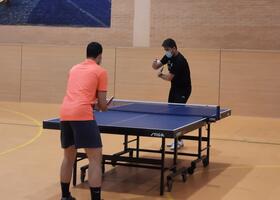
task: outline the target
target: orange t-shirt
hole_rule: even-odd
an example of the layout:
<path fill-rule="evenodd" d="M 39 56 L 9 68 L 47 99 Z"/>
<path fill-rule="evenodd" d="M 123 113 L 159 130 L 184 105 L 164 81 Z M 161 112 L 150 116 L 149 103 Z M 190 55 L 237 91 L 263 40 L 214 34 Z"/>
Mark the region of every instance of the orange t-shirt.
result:
<path fill-rule="evenodd" d="M 97 91 L 107 91 L 107 84 L 108 80 L 107 71 L 103 68 L 99 66 L 96 62 L 90 59 L 86 59 L 85 61 L 72 67 L 69 73 L 68 81 L 67 85 L 66 94 L 63 100 L 60 111 L 60 119 L 63 121 L 79 121 L 94 120 L 95 118 L 93 112 L 92 106 L 95 102 L 97 97 Z"/>

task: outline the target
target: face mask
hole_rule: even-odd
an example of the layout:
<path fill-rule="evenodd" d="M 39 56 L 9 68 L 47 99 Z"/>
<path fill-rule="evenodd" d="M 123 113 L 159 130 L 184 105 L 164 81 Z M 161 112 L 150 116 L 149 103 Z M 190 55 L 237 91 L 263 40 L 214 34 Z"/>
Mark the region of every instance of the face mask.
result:
<path fill-rule="evenodd" d="M 172 55 L 171 51 L 166 51 L 165 55 L 166 55 L 167 58 L 171 58 L 172 56 Z"/>

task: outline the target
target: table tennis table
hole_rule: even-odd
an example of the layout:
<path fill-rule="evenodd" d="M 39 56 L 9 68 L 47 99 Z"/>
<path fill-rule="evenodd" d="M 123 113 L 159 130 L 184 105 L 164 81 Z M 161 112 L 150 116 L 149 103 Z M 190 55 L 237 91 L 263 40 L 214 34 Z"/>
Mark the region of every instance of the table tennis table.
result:
<path fill-rule="evenodd" d="M 202 161 L 204 167 L 208 166 L 210 158 L 210 127 L 212 123 L 222 119 L 231 115 L 231 109 L 223 109 L 219 106 L 211 105 L 180 104 L 156 102 L 142 101 L 120 100 L 116 99 L 112 103 L 107 112 L 94 111 L 97 123 L 102 134 L 115 134 L 123 136 L 123 149 L 119 152 L 108 155 L 103 155 L 102 167 L 104 173 L 106 164 L 114 166 L 118 165 L 154 169 L 159 169 L 160 173 L 160 195 L 164 194 L 165 183 L 169 192 L 173 185 L 173 181 L 176 176 L 181 176 L 185 183 L 188 175 L 193 174 L 197 164 Z M 162 145 L 157 149 L 145 149 L 140 146 L 140 137 L 154 137 L 160 139 Z M 177 148 L 178 138 L 185 140 L 189 140 L 194 141 L 197 145 L 197 152 L 179 152 Z M 43 128 L 60 130 L 60 122 L 59 118 L 43 120 Z M 82 152 L 78 152 L 73 172 L 73 185 L 76 186 L 77 166 L 78 162 L 86 158 L 86 154 Z M 183 156 L 195 157 L 188 166 L 178 167 L 178 155 Z M 166 138 L 174 139 L 175 146 L 174 151 L 166 150 Z M 166 154 L 172 154 L 173 163 L 169 166 L 165 165 L 166 158 Z M 86 171 L 88 166 L 81 166 L 81 181 L 84 182 Z M 146 157 L 139 152 L 161 154 L 155 158 Z M 165 171 L 170 171 L 166 178 L 166 183 L 165 180 Z M 186 134 L 196 130 L 197 134 Z M 103 147 L 106 148 L 106 143 Z M 131 135 L 133 139 L 129 138 Z"/>

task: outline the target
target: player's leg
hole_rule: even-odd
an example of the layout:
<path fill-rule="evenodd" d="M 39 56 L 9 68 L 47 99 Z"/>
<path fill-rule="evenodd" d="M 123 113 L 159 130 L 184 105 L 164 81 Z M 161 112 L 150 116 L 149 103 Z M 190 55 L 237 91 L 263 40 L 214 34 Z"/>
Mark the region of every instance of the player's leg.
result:
<path fill-rule="evenodd" d="M 99 129 L 97 125 L 95 120 L 91 120 L 89 121 L 85 121 L 75 122 L 74 128 L 75 144 L 76 148 L 84 148 L 87 155 L 89 161 L 88 176 L 88 180 L 90 188 L 91 194 L 91 198 L 95 200 L 100 200 L 101 196 L 102 169 L 101 165 L 102 159 L 102 143 L 100 134 Z"/>
<path fill-rule="evenodd" d="M 184 93 L 183 93 L 177 88 L 173 88 L 171 87 L 169 92 L 168 103 L 183 103 L 184 99 L 185 101 Z M 182 147 L 184 145 L 182 139 L 181 141 L 180 137 L 177 143 L 177 147 L 178 149 Z M 173 140 L 171 143 L 167 144 L 168 148 L 169 146 L 171 150 L 174 150 L 175 146 L 175 142 Z"/>
<path fill-rule="evenodd" d="M 101 192 L 102 174 L 102 169 L 101 165 L 102 159 L 102 148 L 86 148 L 85 150 L 87 154 L 89 161 L 88 176 L 88 180 L 91 192 L 91 196 L 92 200 L 100 200 L 101 198 Z"/>
<path fill-rule="evenodd" d="M 180 89 L 176 89 L 173 93 L 173 103 L 179 103 L 186 104 L 187 101 L 190 96 L 190 93 L 192 93 L 188 90 L 182 89 L 184 90 Z"/>
<path fill-rule="evenodd" d="M 174 102 L 179 103 L 186 104 L 190 96 L 191 92 L 191 88 L 190 88 L 186 90 L 185 89 L 181 90 L 177 90 L 174 94 Z M 184 146 L 184 143 L 182 138 L 180 136 L 178 139 L 178 143 L 177 147 L 180 148 Z M 173 148 L 170 149 L 174 149 L 174 146 L 173 144 Z"/>
<path fill-rule="evenodd" d="M 76 150 L 74 144 L 74 138 L 73 131 L 71 127 L 70 122 L 61 122 L 61 145 L 64 150 L 64 154 L 63 159 L 60 170 L 60 180 L 61 184 L 62 200 L 73 200 L 76 199 L 72 197 L 70 192 L 69 189 L 72 175 L 73 167 L 76 157 Z"/>
<path fill-rule="evenodd" d="M 175 103 L 174 95 L 175 93 L 175 89 L 171 87 L 169 91 L 168 102 L 169 103 Z M 172 141 L 172 142 L 167 144 L 167 147 L 171 147 L 169 148 L 174 149 L 174 144 L 175 146 L 174 141 Z"/>
<path fill-rule="evenodd" d="M 74 146 L 70 146 L 70 147 L 64 149 L 64 157 L 61 166 L 60 173 L 60 177 L 62 196 L 62 200 L 73 200 L 76 199 L 72 197 L 70 192 L 69 190 L 72 174 L 73 169 L 73 165 L 75 161 L 76 157 L 76 150 Z"/>
<path fill-rule="evenodd" d="M 168 103 L 174 103 L 174 91 L 176 91 L 172 88 L 170 88 L 169 93 L 168 99 Z"/>
<path fill-rule="evenodd" d="M 191 89 L 185 90 L 186 89 L 175 88 L 171 88 L 169 94 L 169 98 L 168 102 L 173 103 L 180 103 L 185 104 L 190 96 L 191 92 Z M 178 139 L 177 146 L 178 149 L 184 146 L 184 144 L 182 138 L 179 137 Z M 171 142 L 173 143 L 166 145 L 169 146 L 171 150 L 174 150 L 175 146 L 174 142 Z"/>

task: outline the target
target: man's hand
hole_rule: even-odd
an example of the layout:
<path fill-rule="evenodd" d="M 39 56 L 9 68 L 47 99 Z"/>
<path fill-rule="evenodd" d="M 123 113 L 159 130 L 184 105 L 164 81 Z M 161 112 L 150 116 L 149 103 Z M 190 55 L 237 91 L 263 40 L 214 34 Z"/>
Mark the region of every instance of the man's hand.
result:
<path fill-rule="evenodd" d="M 164 80 L 169 81 L 171 81 L 174 77 L 174 75 L 170 73 L 166 74 L 163 74 L 160 70 L 158 73 L 158 77 L 159 77 Z"/>
<path fill-rule="evenodd" d="M 156 70 L 159 69 L 162 65 L 161 61 L 157 59 L 155 59 L 152 64 L 152 68 Z"/>
<path fill-rule="evenodd" d="M 159 71 L 158 73 L 158 77 L 160 77 L 160 79 L 163 75 L 162 71 Z"/>
<path fill-rule="evenodd" d="M 106 96 L 107 92 L 105 91 L 97 91 L 97 100 L 98 104 L 97 104 L 100 111 L 107 111 L 108 108 L 107 103 Z"/>

